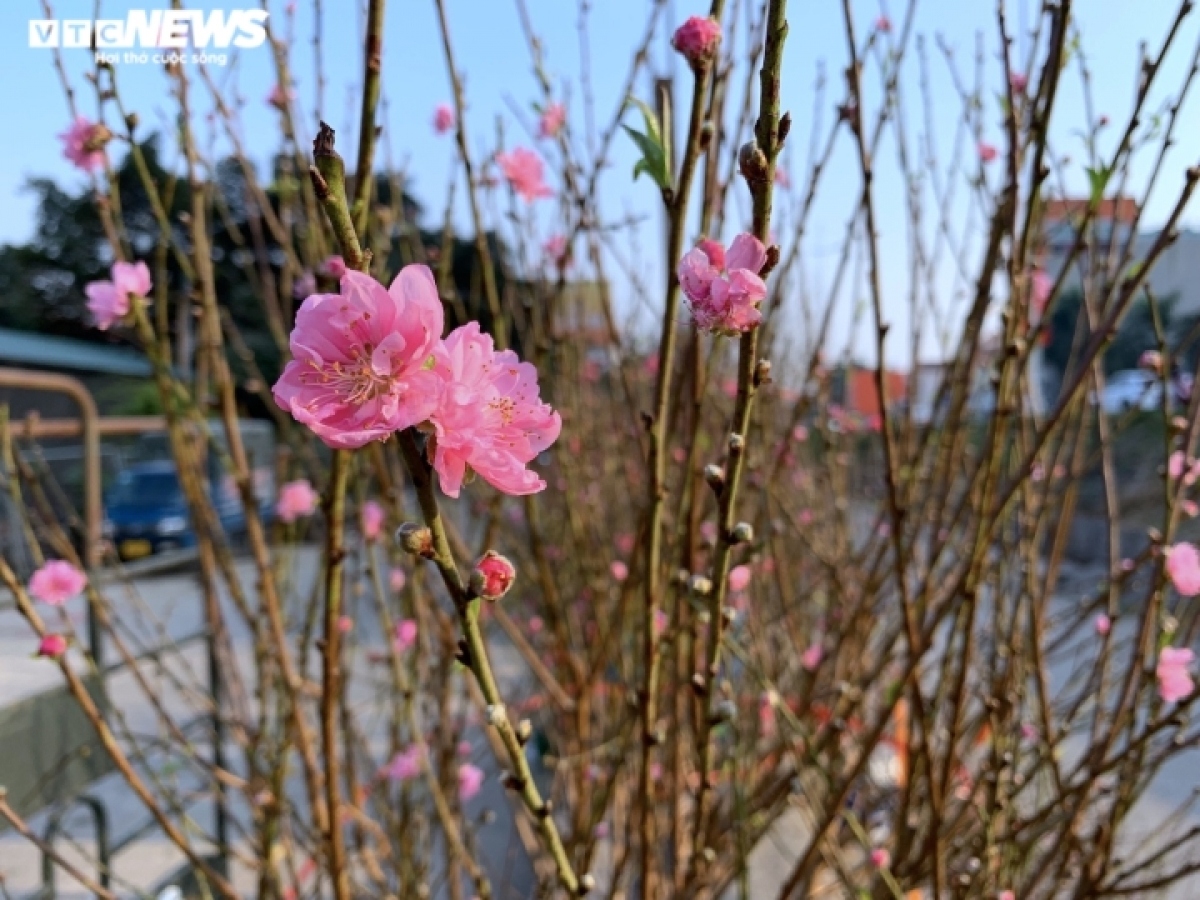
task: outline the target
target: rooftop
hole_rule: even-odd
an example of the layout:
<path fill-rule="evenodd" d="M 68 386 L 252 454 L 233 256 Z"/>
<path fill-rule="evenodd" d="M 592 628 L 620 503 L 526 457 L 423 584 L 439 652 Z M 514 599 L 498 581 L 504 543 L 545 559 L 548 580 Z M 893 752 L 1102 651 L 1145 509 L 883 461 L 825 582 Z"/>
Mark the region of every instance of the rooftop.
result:
<path fill-rule="evenodd" d="M 140 354 L 131 350 L 67 338 L 0 328 L 0 365 L 31 366 L 44 369 L 64 369 L 82 372 L 139 377 L 148 377 L 152 371 L 149 361 Z"/>

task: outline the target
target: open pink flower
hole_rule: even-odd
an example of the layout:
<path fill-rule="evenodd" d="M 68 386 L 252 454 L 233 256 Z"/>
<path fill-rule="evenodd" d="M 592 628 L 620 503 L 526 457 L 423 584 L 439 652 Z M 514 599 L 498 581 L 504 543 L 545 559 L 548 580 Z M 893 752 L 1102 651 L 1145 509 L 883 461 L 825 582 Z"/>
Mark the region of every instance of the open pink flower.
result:
<path fill-rule="evenodd" d="M 36 656 L 41 657 L 55 659 L 59 658 L 66 652 L 68 645 L 66 638 L 59 634 L 45 634 L 39 643 L 38 650 Z"/>
<path fill-rule="evenodd" d="M 447 104 L 443 103 L 438 105 L 435 109 L 433 124 L 433 128 L 438 135 L 442 135 L 447 133 L 455 127 L 456 119 L 453 109 Z"/>
<path fill-rule="evenodd" d="M 381 771 L 381 775 L 394 782 L 403 782 L 412 780 L 419 776 L 423 759 L 422 749 L 414 743 L 404 750 L 397 753 Z"/>
<path fill-rule="evenodd" d="M 87 575 L 72 564 L 63 560 L 49 560 L 32 574 L 28 587 L 29 594 L 37 600 L 51 606 L 61 606 L 84 590 L 87 584 Z"/>
<path fill-rule="evenodd" d="M 627 580 L 629 573 L 628 566 L 623 562 L 619 560 L 615 560 L 610 563 L 609 570 L 613 580 L 619 583 Z"/>
<path fill-rule="evenodd" d="M 111 280 L 92 282 L 85 286 L 88 307 L 99 330 L 108 330 L 113 324 L 126 316 L 129 312 L 131 295 L 146 296 L 150 292 L 152 285 L 149 271 L 145 262 L 133 263 L 115 262 L 111 268 L 110 273 Z"/>
<path fill-rule="evenodd" d="M 553 190 L 544 183 L 543 163 L 539 156 L 531 150 L 520 146 L 511 151 L 497 155 L 496 160 L 509 184 L 516 193 L 527 201 L 553 196 Z"/>
<path fill-rule="evenodd" d="M 342 256 L 338 255 L 331 255 L 326 259 L 322 265 L 322 269 L 323 273 L 333 278 L 340 280 L 348 269 Z"/>
<path fill-rule="evenodd" d="M 491 600 L 499 599 L 509 591 L 516 578 L 515 566 L 509 559 L 489 549 L 477 563 L 474 570 L 477 576 L 473 581 L 479 585 L 479 596 Z"/>
<path fill-rule="evenodd" d="M 363 536 L 369 542 L 374 542 L 380 537 L 386 517 L 384 509 L 377 501 L 367 500 L 363 505 L 360 516 Z"/>
<path fill-rule="evenodd" d="M 312 515 L 315 511 L 319 502 L 319 495 L 305 478 L 285 483 L 280 490 L 276 508 L 276 513 L 281 522 L 291 523 L 300 518 Z"/>
<path fill-rule="evenodd" d="M 1194 659 L 1194 652 L 1188 648 L 1165 647 L 1160 652 L 1156 670 L 1159 694 L 1164 702 L 1173 703 L 1190 695 L 1194 689 L 1194 683 L 1188 669 Z"/>
<path fill-rule="evenodd" d="M 558 438 L 562 425 L 560 415 L 540 400 L 537 370 L 532 364 L 521 362 L 512 350 L 495 351 L 491 336 L 481 332 L 477 322 L 470 322 L 452 332 L 435 350 L 433 374 L 442 381 L 439 402 L 429 418 L 436 431 L 431 456 L 444 493 L 457 498 L 469 468 L 498 490 L 511 495 L 525 495 L 544 490 L 545 482 L 526 466 Z"/>
<path fill-rule="evenodd" d="M 714 58 L 722 36 L 720 23 L 709 17 L 691 16 L 675 31 L 671 42 L 674 49 L 686 58 L 693 68 L 698 68 L 711 62 Z"/>
<path fill-rule="evenodd" d="M 728 579 L 728 585 L 730 590 L 736 592 L 744 591 L 748 586 L 752 577 L 751 569 L 745 565 L 740 565 L 735 567 L 729 572 Z"/>
<path fill-rule="evenodd" d="M 347 270 L 341 281 L 341 293 L 310 295 L 300 307 L 290 339 L 291 358 L 273 389 L 277 404 L 310 429 L 331 448 L 354 449 L 426 420 L 438 403 L 442 381 L 427 367 L 443 327 L 443 310 L 430 269 L 420 264 L 405 267 L 387 290 L 367 274 Z"/>
<path fill-rule="evenodd" d="M 540 138 L 553 138 L 557 136 L 566 121 L 566 111 L 564 105 L 558 102 L 549 104 L 540 116 L 538 134 Z"/>
<path fill-rule="evenodd" d="M 1166 561 L 1165 566 L 1167 574 L 1178 593 L 1185 597 L 1192 597 L 1200 594 L 1200 553 L 1194 545 L 1187 543 L 1179 543 L 1167 548 L 1165 552 Z"/>
<path fill-rule="evenodd" d="M 980 161 L 986 164 L 994 161 L 998 155 L 998 151 L 996 147 L 984 141 L 980 141 L 977 148 Z"/>
<path fill-rule="evenodd" d="M 418 626 L 416 621 L 412 619 L 405 619 L 395 624 L 393 642 L 398 653 L 406 651 L 415 645 L 418 633 Z"/>
<path fill-rule="evenodd" d="M 72 164 L 86 172 L 92 172 L 103 168 L 105 161 L 104 144 L 109 136 L 105 127 L 79 115 L 66 131 L 58 135 L 63 144 L 63 154 Z"/>
<path fill-rule="evenodd" d="M 766 295 L 766 287 L 759 274 L 767 258 L 766 247 L 752 235 L 744 233 L 734 239 L 727 252 L 716 253 L 710 242 L 692 249 L 679 262 L 677 273 L 681 287 L 689 302 L 697 327 L 714 333 L 730 335 L 750 331 L 762 321 L 759 305 Z M 724 270 L 717 264 L 724 263 Z"/>
<path fill-rule="evenodd" d="M 464 763 L 457 769 L 458 791 L 460 800 L 465 802 L 475 796 L 480 791 L 484 778 L 484 772 L 478 767 L 470 763 Z"/>
<path fill-rule="evenodd" d="M 406 584 L 406 574 L 403 568 L 393 567 L 389 573 L 389 585 L 392 591 L 398 593 L 402 591 Z"/>

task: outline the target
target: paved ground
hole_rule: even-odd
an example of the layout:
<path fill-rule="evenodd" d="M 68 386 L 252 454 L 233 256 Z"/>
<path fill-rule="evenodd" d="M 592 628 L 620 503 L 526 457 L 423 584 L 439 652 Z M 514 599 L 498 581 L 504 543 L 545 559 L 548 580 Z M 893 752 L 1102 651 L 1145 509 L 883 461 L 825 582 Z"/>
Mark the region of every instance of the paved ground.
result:
<path fill-rule="evenodd" d="M 131 624 L 131 644 L 142 648 L 161 644 L 165 634 L 177 639 L 198 632 L 203 622 L 195 578 L 187 573 L 138 578 L 130 590 L 114 586 L 110 595 Z M 0 601 L 0 708 L 60 687 L 58 668 L 32 656 L 35 644 L 24 621 Z M 794 860 L 794 851 L 806 829 L 798 813 L 792 813 L 780 821 L 752 856 L 749 897 L 774 897 Z M 116 857 L 113 878 L 120 894 L 131 897 L 163 879 L 183 862 L 177 850 L 152 831 L 138 840 L 133 849 Z M 1156 779 L 1135 812 L 1134 821 L 1149 830 L 1157 827 L 1191 791 L 1200 789 L 1200 754 L 1193 752 L 1179 757 Z M 481 832 L 482 849 L 497 874 L 499 898 L 530 896 L 530 871 L 505 813 Z M 10 834 L 0 834 L 0 874 L 13 897 L 24 897 L 40 885 L 40 858 L 34 847 Z M 145 813 L 117 775 L 96 783 L 90 792 L 102 800 L 110 813 L 114 840 L 119 840 L 146 821 Z M 141 735 L 155 734 L 157 725 L 153 709 L 143 701 L 128 672 L 107 678 L 108 695 L 118 699 L 128 728 Z M 84 816 L 75 814 L 68 820 L 67 837 L 56 845 L 72 860 L 94 853 L 93 835 Z M 207 660 L 203 643 L 197 642 L 184 647 L 168 668 L 191 673 L 197 689 L 203 689 Z M 152 660 L 140 666 L 144 675 L 160 688 L 170 709 L 189 707 L 188 691 L 167 679 Z M 291 560 L 289 570 L 300 583 L 310 582 L 315 573 L 315 553 L 302 550 Z M 502 645 L 496 645 L 496 661 L 502 679 L 512 684 L 521 678 L 521 665 Z M 506 801 L 493 776 L 475 803 L 478 809 L 501 809 Z M 1086 654 L 1088 642 L 1082 639 L 1077 656 L 1059 661 L 1052 674 L 1060 686 Z M 62 874 L 58 880 L 61 897 L 78 898 L 89 896 Z M 197 822 L 212 822 L 213 809 L 201 800 L 187 809 Z M 1164 897 L 1185 899 L 1200 896 L 1200 886 L 1193 882 Z M 233 878 L 249 895 L 252 882 L 246 872 L 234 868 Z M 82 634 L 82 609 L 76 603 L 65 612 Z M 234 634 L 239 653 L 248 667 L 246 634 Z M 489 752 L 477 746 L 476 761 L 491 768 Z M 189 784 L 187 771 L 169 773 L 185 789 Z M 1200 826 L 1200 816 L 1193 814 L 1184 820 L 1183 827 Z M 247 585 L 253 580 L 248 563 L 239 566 Z M 46 816 L 35 816 L 31 823 L 40 830 L 46 828 Z M 353 700 L 368 705 L 373 699 L 366 691 Z M 374 617 L 364 614 L 357 621 L 368 624 Z M 1128 626 L 1118 622 L 1118 636 Z M 146 767 L 156 768 L 152 758 Z"/>

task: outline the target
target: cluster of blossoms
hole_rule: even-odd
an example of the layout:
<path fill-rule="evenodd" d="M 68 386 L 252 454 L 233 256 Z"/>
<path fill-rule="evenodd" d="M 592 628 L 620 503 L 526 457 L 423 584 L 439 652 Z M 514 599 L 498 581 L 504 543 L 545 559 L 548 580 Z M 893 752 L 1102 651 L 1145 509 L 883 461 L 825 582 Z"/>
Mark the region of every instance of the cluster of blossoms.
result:
<path fill-rule="evenodd" d="M 562 418 L 540 398 L 536 369 L 509 351 L 496 351 L 490 336 L 481 332 L 476 322 L 462 326 L 442 340 L 443 308 L 430 270 L 421 264 L 405 267 L 387 290 L 368 275 L 350 270 L 342 276 L 340 293 L 311 295 L 301 304 L 290 340 L 292 358 L 272 390 L 277 403 L 334 449 L 354 449 L 417 425 L 430 434 L 427 451 L 445 493 L 455 498 L 471 471 L 505 493 L 519 496 L 543 490 L 546 483 L 526 466 L 559 437 Z M 364 519 L 364 532 L 377 534 L 383 518 L 381 509 Z"/>
<path fill-rule="evenodd" d="M 132 296 L 146 297 L 152 288 L 150 273 L 144 262 L 131 263 L 115 262 L 111 268 L 111 280 L 91 282 L 85 288 L 87 306 L 93 317 L 97 328 L 107 330 L 129 313 Z"/>
<path fill-rule="evenodd" d="M 761 322 L 760 304 L 766 296 L 766 286 L 759 274 L 767 260 L 766 247 L 756 238 L 746 232 L 734 239 L 727 252 L 719 242 L 708 239 L 703 240 L 682 258 L 677 269 L 678 278 L 698 328 L 717 334 L 731 335 L 750 331 Z"/>

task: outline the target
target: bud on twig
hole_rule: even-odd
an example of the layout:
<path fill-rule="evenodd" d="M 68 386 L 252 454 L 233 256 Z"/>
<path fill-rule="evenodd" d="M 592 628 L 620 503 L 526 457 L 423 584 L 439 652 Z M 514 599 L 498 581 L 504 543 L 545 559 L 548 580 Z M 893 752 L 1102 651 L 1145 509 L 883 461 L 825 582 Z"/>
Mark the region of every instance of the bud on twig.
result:
<path fill-rule="evenodd" d="M 710 579 L 702 575 L 697 574 L 692 576 L 690 584 L 690 588 L 696 595 L 704 596 L 710 593 L 712 589 L 712 583 Z"/>
<path fill-rule="evenodd" d="M 405 522 L 397 529 L 395 537 L 397 543 L 408 553 L 428 559 L 432 559 L 434 555 L 432 534 L 429 528 L 410 522 Z"/>
<path fill-rule="evenodd" d="M 715 464 L 710 464 L 705 466 L 703 473 L 706 481 L 715 494 L 720 495 L 724 488 L 725 484 L 725 472 L 723 468 Z"/>
<path fill-rule="evenodd" d="M 739 169 L 749 186 L 753 190 L 766 184 L 768 180 L 768 163 L 764 153 L 755 141 L 749 141 L 740 148 L 738 157 Z"/>
<path fill-rule="evenodd" d="M 735 433 L 731 433 L 728 440 L 728 447 L 731 453 L 739 453 L 744 449 L 745 443 L 742 435 Z"/>
<path fill-rule="evenodd" d="M 752 525 L 746 522 L 739 522 L 733 528 L 730 535 L 730 542 L 735 545 L 752 542 L 754 538 L 754 533 Z"/>
<path fill-rule="evenodd" d="M 481 597 L 490 601 L 498 600 L 506 594 L 515 580 L 516 574 L 515 568 L 511 560 L 489 549 L 477 563 L 470 576 L 470 591 L 473 597 Z"/>
<path fill-rule="evenodd" d="M 762 359 L 757 362 L 754 375 L 755 385 L 760 386 L 771 383 L 771 377 L 772 365 L 770 360 Z"/>
<path fill-rule="evenodd" d="M 527 719 L 521 719 L 516 728 L 516 735 L 519 742 L 524 745 L 529 741 L 532 736 L 532 723 Z"/>

